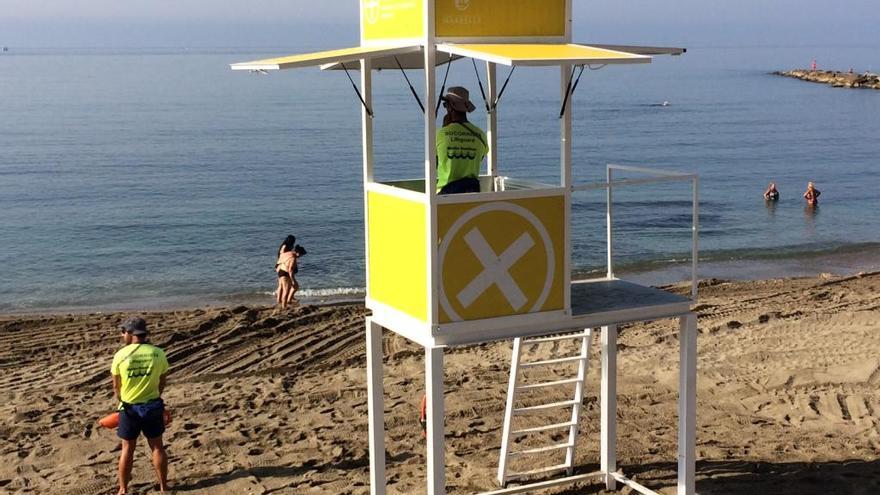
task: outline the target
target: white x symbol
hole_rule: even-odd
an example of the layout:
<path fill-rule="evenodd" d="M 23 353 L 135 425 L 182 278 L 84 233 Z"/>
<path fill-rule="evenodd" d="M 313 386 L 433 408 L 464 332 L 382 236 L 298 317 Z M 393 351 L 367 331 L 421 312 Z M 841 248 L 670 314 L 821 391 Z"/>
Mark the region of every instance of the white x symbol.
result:
<path fill-rule="evenodd" d="M 509 269 L 535 245 L 534 241 L 528 233 L 524 233 L 498 257 L 494 251 L 477 228 L 473 228 L 466 235 L 464 239 L 485 269 L 463 289 L 458 293 L 457 298 L 463 307 L 467 308 L 494 283 L 496 285 L 516 312 L 527 303 L 528 299 L 509 273 Z"/>

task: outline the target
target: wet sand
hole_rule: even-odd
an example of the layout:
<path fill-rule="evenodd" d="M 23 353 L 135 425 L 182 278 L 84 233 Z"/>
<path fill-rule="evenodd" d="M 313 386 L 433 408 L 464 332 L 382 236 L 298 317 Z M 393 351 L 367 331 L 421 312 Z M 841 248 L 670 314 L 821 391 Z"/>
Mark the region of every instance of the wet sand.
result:
<path fill-rule="evenodd" d="M 698 388 L 697 491 L 701 494 L 880 494 L 880 274 L 743 282 L 707 281 L 701 287 Z M 165 348 L 173 367 L 165 397 L 176 418 L 166 434 L 175 494 L 369 494 L 363 305 L 303 306 L 278 317 L 265 308 L 249 307 L 147 313 L 155 343 Z M 114 351 L 121 346 L 116 326 L 124 314 L 0 316 L 0 492 L 44 494 L 115 494 L 116 432 L 95 428 L 94 420 L 113 409 L 108 367 Z M 675 492 L 678 341 L 676 321 L 664 320 L 622 327 L 619 339 L 619 467 L 639 482 L 668 494 Z M 455 495 L 494 489 L 510 355 L 509 341 L 446 351 L 447 491 Z M 424 446 L 416 420 L 423 387 L 422 350 L 390 332 L 384 333 L 388 481 L 390 494 L 425 493 Z M 581 472 L 595 470 L 598 463 L 598 360 L 594 341 L 577 458 Z M 154 481 L 145 446 L 138 447 L 131 493 L 152 493 Z M 556 355 L 571 344 L 527 346 L 524 353 L 531 359 Z M 544 492 L 561 494 L 603 493 L 598 483 L 588 482 Z M 562 365 L 535 373 L 536 378 L 566 375 L 569 371 Z M 527 397 L 525 401 L 544 402 L 560 396 L 547 391 Z"/>

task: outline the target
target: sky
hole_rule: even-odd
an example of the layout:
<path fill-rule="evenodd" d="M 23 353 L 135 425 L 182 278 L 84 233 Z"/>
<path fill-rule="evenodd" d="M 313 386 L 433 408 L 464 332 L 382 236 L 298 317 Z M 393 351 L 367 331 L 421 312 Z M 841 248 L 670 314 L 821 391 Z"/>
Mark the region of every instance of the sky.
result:
<path fill-rule="evenodd" d="M 40 47 L 75 46 L 134 47 L 142 46 L 247 47 L 300 45 L 305 41 L 357 42 L 359 0 L 0 0 L 0 45 Z M 880 5 L 877 0 L 753 0 L 574 0 L 575 39 L 616 43 L 643 43 L 764 44 L 854 43 L 877 44 L 880 38 Z"/>

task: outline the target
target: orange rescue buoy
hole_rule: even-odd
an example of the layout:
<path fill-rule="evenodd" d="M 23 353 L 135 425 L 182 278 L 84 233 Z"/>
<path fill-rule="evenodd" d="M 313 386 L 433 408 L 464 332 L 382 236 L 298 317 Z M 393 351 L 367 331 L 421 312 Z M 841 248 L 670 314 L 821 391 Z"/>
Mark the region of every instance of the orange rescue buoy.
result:
<path fill-rule="evenodd" d="M 119 412 L 115 412 L 110 414 L 99 419 L 98 422 L 100 426 L 109 429 L 113 429 L 117 427 L 119 423 Z"/>
<path fill-rule="evenodd" d="M 114 429 L 118 427 L 119 423 L 119 412 L 117 411 L 101 418 L 98 421 L 98 423 L 101 427 L 109 429 Z M 166 407 L 163 412 L 163 419 L 166 426 L 172 422 L 172 416 L 170 410 Z"/>

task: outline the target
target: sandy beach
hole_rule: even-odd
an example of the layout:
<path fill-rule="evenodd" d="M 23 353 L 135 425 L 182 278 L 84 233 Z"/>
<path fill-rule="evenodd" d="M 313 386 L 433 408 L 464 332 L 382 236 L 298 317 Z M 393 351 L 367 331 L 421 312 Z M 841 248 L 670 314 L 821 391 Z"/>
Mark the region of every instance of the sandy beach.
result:
<path fill-rule="evenodd" d="M 880 494 L 880 273 L 853 276 L 743 282 L 707 281 L 701 286 L 698 387 L 697 490 L 699 494 Z M 155 343 L 166 349 L 172 366 L 166 398 L 176 417 L 166 433 L 174 492 L 197 494 L 369 494 L 363 305 L 304 306 L 275 317 L 268 308 L 242 307 L 147 313 Z M 0 492 L 74 495 L 115 494 L 115 467 L 119 446 L 114 432 L 95 427 L 95 419 L 113 410 L 108 367 L 114 351 L 121 346 L 116 328 L 123 314 L 0 316 L 0 417 L 4 418 L 0 440 Z M 623 326 L 619 340 L 619 466 L 635 480 L 674 494 L 678 347 L 676 322 L 668 320 Z M 467 494 L 494 488 L 511 346 L 509 341 L 447 351 L 447 474 L 449 494 Z M 420 349 L 394 334 L 385 332 L 387 454 L 389 494 L 424 493 L 424 446 L 416 420 L 422 388 L 423 359 Z M 598 465 L 598 359 L 592 358 L 577 461 L 585 473 Z M 138 447 L 131 493 L 153 493 L 154 478 L 144 446 Z M 545 493 L 603 493 L 598 483 L 582 483 Z M 526 349 L 529 356 L 549 355 L 560 350 L 539 344 Z M 543 370 L 548 376 L 565 370 Z"/>

